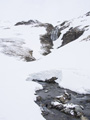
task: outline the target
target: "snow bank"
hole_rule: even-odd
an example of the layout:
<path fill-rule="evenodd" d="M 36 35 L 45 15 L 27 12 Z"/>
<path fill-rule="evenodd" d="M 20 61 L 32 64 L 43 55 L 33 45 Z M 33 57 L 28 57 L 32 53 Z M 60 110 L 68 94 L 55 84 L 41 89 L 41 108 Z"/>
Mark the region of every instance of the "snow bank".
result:
<path fill-rule="evenodd" d="M 27 77 L 29 73 L 29 69 L 28 68 L 28 72 L 24 72 L 26 71 L 25 67 L 25 63 L 24 65 L 23 62 L 16 61 L 14 58 L 11 58 L 0 53 L 0 68 L 1 66 L 0 73 L 0 120 L 33 120 L 40 119 L 38 120 L 43 120 L 45 119 L 41 116 L 41 112 L 39 107 L 34 103 L 35 97 L 34 93 L 37 88 L 40 89 L 42 89 L 42 86 L 36 83 L 32 82 L 26 82 L 25 80 Z"/>

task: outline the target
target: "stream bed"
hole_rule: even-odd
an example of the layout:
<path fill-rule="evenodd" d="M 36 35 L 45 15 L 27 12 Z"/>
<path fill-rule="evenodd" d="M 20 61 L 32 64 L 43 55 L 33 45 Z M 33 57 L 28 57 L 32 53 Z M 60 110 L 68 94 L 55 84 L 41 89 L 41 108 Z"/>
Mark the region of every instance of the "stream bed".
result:
<path fill-rule="evenodd" d="M 90 95 L 88 94 L 79 94 L 74 92 L 70 90 L 59 87 L 58 83 L 54 82 L 50 83 L 44 81 L 34 80 L 43 86 L 43 89 L 41 90 L 37 90 L 35 94 L 36 94 L 37 98 L 36 96 L 36 100 L 35 102 L 40 106 L 43 117 L 47 120 L 90 120 Z M 71 98 L 72 99 L 69 99 L 67 103 L 69 104 L 73 104 L 82 106 L 83 108 L 83 113 L 82 117 L 78 117 L 74 115 L 69 114 L 65 112 L 62 109 L 58 110 L 60 109 L 56 109 L 56 107 L 52 107 L 51 103 L 53 102 L 51 101 L 55 101 L 56 96 L 60 96 L 64 95 L 65 91 L 69 94 L 70 94 Z M 65 105 L 64 103 L 63 105 Z"/>

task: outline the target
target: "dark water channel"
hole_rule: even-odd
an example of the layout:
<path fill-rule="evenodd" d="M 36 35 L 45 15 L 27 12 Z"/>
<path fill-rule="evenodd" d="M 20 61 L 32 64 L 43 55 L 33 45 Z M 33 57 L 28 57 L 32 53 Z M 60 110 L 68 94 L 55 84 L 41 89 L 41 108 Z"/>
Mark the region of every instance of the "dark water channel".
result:
<path fill-rule="evenodd" d="M 69 103 L 78 104 L 78 105 L 82 105 L 84 108 L 83 112 L 85 117 L 87 117 L 88 120 L 90 120 L 90 95 L 86 94 L 88 95 L 80 94 L 76 93 L 67 89 L 66 89 L 59 87 L 57 83 L 49 83 L 38 81 L 37 82 L 43 86 L 43 89 L 41 90 L 36 91 L 36 95 L 38 96 L 36 101 L 35 101 L 40 107 L 40 108 L 44 110 L 41 110 L 42 112 L 43 117 L 47 120 L 81 120 L 80 116 L 79 118 L 71 115 L 69 115 L 61 111 L 54 108 L 51 108 L 51 102 L 56 98 L 54 97 L 59 96 L 63 94 L 64 94 L 65 90 L 70 94 L 71 94 L 71 100 L 69 100 Z M 87 120 L 85 119 L 84 119 L 82 120 Z"/>

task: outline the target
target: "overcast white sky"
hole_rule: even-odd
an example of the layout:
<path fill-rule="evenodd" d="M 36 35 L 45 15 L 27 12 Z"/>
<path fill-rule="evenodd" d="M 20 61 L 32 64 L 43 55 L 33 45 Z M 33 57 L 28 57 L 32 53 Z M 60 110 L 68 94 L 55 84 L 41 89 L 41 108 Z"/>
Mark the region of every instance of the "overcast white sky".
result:
<path fill-rule="evenodd" d="M 16 20 L 14 21 L 22 20 L 37 19 L 41 21 L 48 22 L 59 21 L 63 19 L 65 20 L 67 19 L 71 19 L 75 17 L 77 17 L 84 14 L 90 10 L 90 0 L 0 0 L 0 19 L 9 20 Z"/>

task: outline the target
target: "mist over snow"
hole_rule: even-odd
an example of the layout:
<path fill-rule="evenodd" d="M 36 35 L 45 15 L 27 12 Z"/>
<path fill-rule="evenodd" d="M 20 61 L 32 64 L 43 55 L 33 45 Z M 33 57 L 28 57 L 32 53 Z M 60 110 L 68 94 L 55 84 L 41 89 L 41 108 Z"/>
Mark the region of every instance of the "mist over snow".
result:
<path fill-rule="evenodd" d="M 44 1 L 40 0 L 0 0 L 0 19 L 15 21 L 19 21 L 20 19 L 20 21 L 24 20 L 35 19 L 39 20 L 43 22 L 54 23 L 58 21 L 71 19 L 72 18 L 77 17 L 89 11 L 90 9 L 89 10 L 90 6 L 89 8 L 90 1 L 88 0 L 67 0 L 69 1 L 65 0 L 52 0 L 54 1 L 50 0 L 49 1 L 47 0 Z"/>
<path fill-rule="evenodd" d="M 31 80 L 36 79 L 46 81 L 44 80 L 48 79 L 55 77 L 59 78 L 55 81 L 59 84 L 59 86 L 73 91 L 82 94 L 90 94 L 90 11 L 90 0 L 43 0 L 45 1 L 39 0 L 0 0 L 0 120 L 46 120 L 42 117 L 40 108 L 36 105 L 35 101 L 36 99 L 35 90 L 43 89 L 41 85 Z M 51 36 L 57 37 L 59 38 L 52 41 Z M 44 54 L 45 50 L 49 52 Z M 71 38 L 67 40 L 70 36 Z"/>

